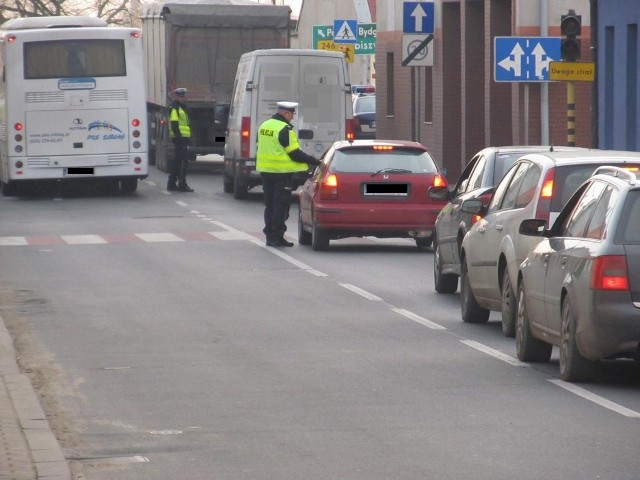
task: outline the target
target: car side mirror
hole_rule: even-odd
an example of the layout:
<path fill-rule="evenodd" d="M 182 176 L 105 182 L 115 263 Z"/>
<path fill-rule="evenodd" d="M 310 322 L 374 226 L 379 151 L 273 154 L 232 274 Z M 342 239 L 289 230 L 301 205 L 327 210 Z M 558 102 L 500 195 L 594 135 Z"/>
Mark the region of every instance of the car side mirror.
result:
<path fill-rule="evenodd" d="M 429 199 L 443 201 L 449 200 L 449 191 L 447 187 L 443 186 L 435 187 L 437 186 L 429 187 L 427 194 Z"/>
<path fill-rule="evenodd" d="M 474 215 L 478 215 L 483 216 L 485 208 L 482 200 L 476 199 L 468 199 L 463 202 L 461 206 L 461 212 L 468 213 Z"/>
<path fill-rule="evenodd" d="M 299 130 L 298 135 L 299 139 L 306 140 L 310 140 L 314 138 L 314 134 L 313 130 L 309 129 L 303 129 Z"/>
<path fill-rule="evenodd" d="M 522 221 L 519 227 L 519 233 L 523 235 L 530 236 L 536 236 L 540 237 L 545 236 L 545 232 L 546 220 L 542 219 L 527 219 Z"/>

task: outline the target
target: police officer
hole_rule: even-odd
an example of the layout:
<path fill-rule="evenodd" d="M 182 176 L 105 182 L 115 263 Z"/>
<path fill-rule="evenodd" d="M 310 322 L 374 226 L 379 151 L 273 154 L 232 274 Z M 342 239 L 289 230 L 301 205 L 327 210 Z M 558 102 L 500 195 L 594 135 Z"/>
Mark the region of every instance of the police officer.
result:
<path fill-rule="evenodd" d="M 291 122 L 295 114 L 298 103 L 281 101 L 277 103 L 278 111 L 260 126 L 258 133 L 258 140 L 256 164 L 256 170 L 261 173 L 264 193 L 264 231 L 267 246 L 278 247 L 290 247 L 294 244 L 286 240 L 284 235 L 287 228 L 285 223 L 289 215 L 289 209 L 291 201 L 292 187 L 291 181 L 294 173 L 307 171 L 309 165 L 314 166 L 321 162 L 314 157 L 305 153 L 300 149 L 297 137 Z"/>
<path fill-rule="evenodd" d="M 175 148 L 175 158 L 170 170 L 167 186 L 167 191 L 193 192 L 186 182 L 187 169 L 189 160 L 188 147 L 191 140 L 191 135 L 190 120 L 184 102 L 187 92 L 187 88 L 176 88 L 174 91 L 175 98 L 169 109 L 170 135 Z"/>

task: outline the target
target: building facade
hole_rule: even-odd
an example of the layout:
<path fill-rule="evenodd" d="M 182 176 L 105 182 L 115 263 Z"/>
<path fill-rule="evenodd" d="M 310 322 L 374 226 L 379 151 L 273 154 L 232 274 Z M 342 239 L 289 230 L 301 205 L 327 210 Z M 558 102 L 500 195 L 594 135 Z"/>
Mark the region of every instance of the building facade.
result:
<path fill-rule="evenodd" d="M 568 132 L 567 82 L 495 82 L 494 37 L 559 37 L 561 16 L 573 8 L 582 18 L 581 61 L 590 61 L 589 0 L 435 0 L 434 38 L 427 48 L 433 48 L 433 66 L 402 66 L 409 52 L 403 50 L 403 0 L 377 0 L 376 84 L 377 90 L 377 138 L 397 138 L 418 140 L 426 145 L 438 163 L 447 170 L 449 181 L 455 181 L 466 163 L 478 150 L 491 145 L 543 144 L 566 145 L 572 138 L 577 146 L 592 147 L 591 118 L 592 83 L 575 81 L 575 134 Z"/>

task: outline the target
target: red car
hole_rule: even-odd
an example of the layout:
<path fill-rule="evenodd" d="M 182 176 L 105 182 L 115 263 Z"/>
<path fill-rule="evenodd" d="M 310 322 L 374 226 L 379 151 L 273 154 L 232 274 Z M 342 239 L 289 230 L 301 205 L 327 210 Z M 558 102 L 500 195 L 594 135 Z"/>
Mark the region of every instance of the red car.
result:
<path fill-rule="evenodd" d="M 446 189 L 448 184 L 422 143 L 392 140 L 356 140 L 335 142 L 322 158 L 323 162 L 299 190 L 298 240 L 301 245 L 312 245 L 314 250 L 326 250 L 331 239 L 371 236 L 382 238 L 414 238 L 419 248 L 428 248 L 432 243 L 435 221 L 439 212 L 446 202 L 429 198 L 428 191 L 433 188 Z"/>

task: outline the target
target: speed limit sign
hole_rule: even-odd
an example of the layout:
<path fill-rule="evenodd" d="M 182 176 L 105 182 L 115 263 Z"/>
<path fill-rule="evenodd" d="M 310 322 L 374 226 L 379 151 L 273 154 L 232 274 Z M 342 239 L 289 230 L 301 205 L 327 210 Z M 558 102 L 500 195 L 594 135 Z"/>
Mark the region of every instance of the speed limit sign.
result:
<path fill-rule="evenodd" d="M 404 34 L 402 40 L 402 52 L 403 60 L 402 65 L 407 66 L 433 66 L 434 62 L 433 60 L 434 56 L 433 54 L 434 44 L 433 40 L 427 41 L 429 39 L 429 35 L 418 35 Z M 414 51 L 419 48 L 418 52 Z"/>

